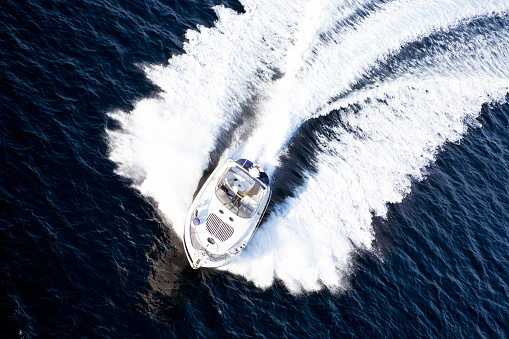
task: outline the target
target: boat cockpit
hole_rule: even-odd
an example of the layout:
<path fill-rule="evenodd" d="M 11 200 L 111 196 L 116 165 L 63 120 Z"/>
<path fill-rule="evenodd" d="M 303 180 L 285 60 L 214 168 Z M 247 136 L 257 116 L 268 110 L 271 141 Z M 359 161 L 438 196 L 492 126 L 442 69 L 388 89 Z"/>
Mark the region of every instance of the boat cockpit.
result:
<path fill-rule="evenodd" d="M 235 167 L 228 168 L 223 174 L 216 188 L 216 196 L 221 203 L 234 214 L 243 218 L 251 218 L 257 210 L 264 196 L 266 189 L 262 183 L 257 179 L 253 178 L 253 176 L 258 176 L 259 172 L 252 176 L 246 171 L 238 166 L 233 166 Z M 259 171 L 255 168 L 250 171 L 258 172 Z"/>

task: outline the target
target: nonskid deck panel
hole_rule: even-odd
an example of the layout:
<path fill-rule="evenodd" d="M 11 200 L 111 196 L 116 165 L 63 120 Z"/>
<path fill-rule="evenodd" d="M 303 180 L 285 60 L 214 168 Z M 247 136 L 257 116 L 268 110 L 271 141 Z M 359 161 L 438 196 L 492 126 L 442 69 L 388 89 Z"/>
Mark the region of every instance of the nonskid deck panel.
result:
<path fill-rule="evenodd" d="M 226 241 L 232 236 L 234 232 L 234 228 L 228 224 L 224 222 L 214 213 L 210 213 L 207 218 L 206 224 L 206 228 L 208 232 L 209 232 L 218 239 L 222 242 Z"/>

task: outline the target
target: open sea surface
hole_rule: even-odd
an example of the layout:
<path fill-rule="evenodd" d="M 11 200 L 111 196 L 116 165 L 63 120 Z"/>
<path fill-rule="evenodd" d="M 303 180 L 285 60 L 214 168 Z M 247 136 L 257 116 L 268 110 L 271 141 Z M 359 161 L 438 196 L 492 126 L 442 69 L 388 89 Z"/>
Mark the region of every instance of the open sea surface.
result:
<path fill-rule="evenodd" d="M 7 338 L 505 338 L 509 337 L 509 4 L 508 0 L 180 0 L 77 0 L 3 0 L 0 4 L 0 337 Z M 269 172 L 274 196 L 262 224 L 238 259 L 224 268 L 192 270 L 181 246 L 185 215 L 194 195 L 217 164 L 226 157 L 252 159 Z"/>

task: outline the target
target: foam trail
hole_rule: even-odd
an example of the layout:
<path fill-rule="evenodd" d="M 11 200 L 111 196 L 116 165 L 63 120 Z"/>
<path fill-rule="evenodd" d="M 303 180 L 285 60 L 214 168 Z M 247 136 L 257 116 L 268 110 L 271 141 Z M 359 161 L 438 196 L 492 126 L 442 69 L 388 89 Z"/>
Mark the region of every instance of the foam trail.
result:
<path fill-rule="evenodd" d="M 371 68 L 402 48 L 407 43 L 418 39 L 440 29 L 446 29 L 458 24 L 461 20 L 499 12 L 507 12 L 509 8 L 507 1 L 496 0 L 486 1 L 455 0 L 446 2 L 422 0 L 423 1 L 410 1 L 392 2 L 358 22 L 352 27 L 348 26 L 337 27 L 327 32 L 328 40 L 313 40 L 307 49 L 290 49 L 287 57 L 290 71 L 269 89 L 268 100 L 262 105 L 260 123 L 248 142 L 238 153 L 246 153 L 269 168 L 277 165 L 277 158 L 285 144 L 303 122 L 313 116 L 330 98 L 352 90 L 352 86 Z M 300 64 L 295 64 L 294 50 L 300 60 Z M 323 15 L 328 23 L 334 16 L 327 17 Z"/>
<path fill-rule="evenodd" d="M 317 173 L 305 173 L 305 183 L 294 196 L 275 208 L 268 221 L 259 229 L 241 257 L 226 268 L 251 280 L 259 287 L 268 287 L 278 278 L 292 291 L 343 288 L 342 280 L 350 268 L 350 257 L 356 248 L 371 249 L 373 238 L 371 223 L 372 212 L 384 217 L 387 203 L 400 201 L 410 190 L 410 177 L 421 178 L 423 170 L 443 143 L 460 139 L 468 125 L 467 120 L 477 115 L 482 103 L 500 99 L 507 92 L 508 38 L 501 33 L 492 39 L 492 45 L 484 45 L 483 59 L 472 59 L 467 47 L 453 46 L 444 52 L 434 52 L 427 60 L 415 61 L 414 68 L 392 74 L 359 92 L 353 85 L 407 45 L 440 30 L 445 31 L 466 20 L 480 16 L 507 12 L 509 4 L 498 0 L 406 1 L 392 1 L 376 7 L 369 2 L 310 0 L 292 1 L 245 0 L 243 4 L 246 12 L 240 15 L 223 7 L 215 7 L 219 20 L 213 28 L 200 27 L 186 34 L 185 54 L 173 57 L 166 66 L 145 66 L 146 75 L 163 90 L 157 97 L 140 100 L 132 112 L 113 112 L 109 115 L 119 123 L 119 129 L 108 130 L 109 156 L 118 166 L 116 173 L 130 179 L 143 196 L 152 198 L 180 236 L 183 231 L 184 219 L 193 194 L 219 138 L 243 118 L 242 106 L 258 98 L 256 126 L 246 144 L 234 146 L 224 153 L 248 157 L 273 171 L 283 148 L 304 120 L 341 109 L 341 125 L 351 126 L 348 130 L 333 126 L 338 138 L 331 140 L 322 137 L 322 144 L 316 151 Z M 354 113 L 351 105 L 359 106 L 359 111 Z"/>

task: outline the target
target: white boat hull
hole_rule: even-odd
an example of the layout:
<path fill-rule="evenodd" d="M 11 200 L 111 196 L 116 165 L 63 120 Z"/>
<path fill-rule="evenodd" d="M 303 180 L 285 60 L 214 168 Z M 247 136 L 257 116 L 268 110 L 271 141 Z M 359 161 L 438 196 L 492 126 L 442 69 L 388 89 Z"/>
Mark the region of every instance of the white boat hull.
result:
<path fill-rule="evenodd" d="M 261 221 L 270 200 L 271 192 L 268 182 L 268 178 L 264 172 L 250 162 L 243 159 L 238 161 L 245 161 L 243 165 L 236 161 L 229 159 L 216 168 L 199 191 L 190 208 L 185 222 L 184 243 L 186 254 L 191 266 L 195 269 L 202 267 L 220 267 L 228 264 L 241 253 Z"/>

